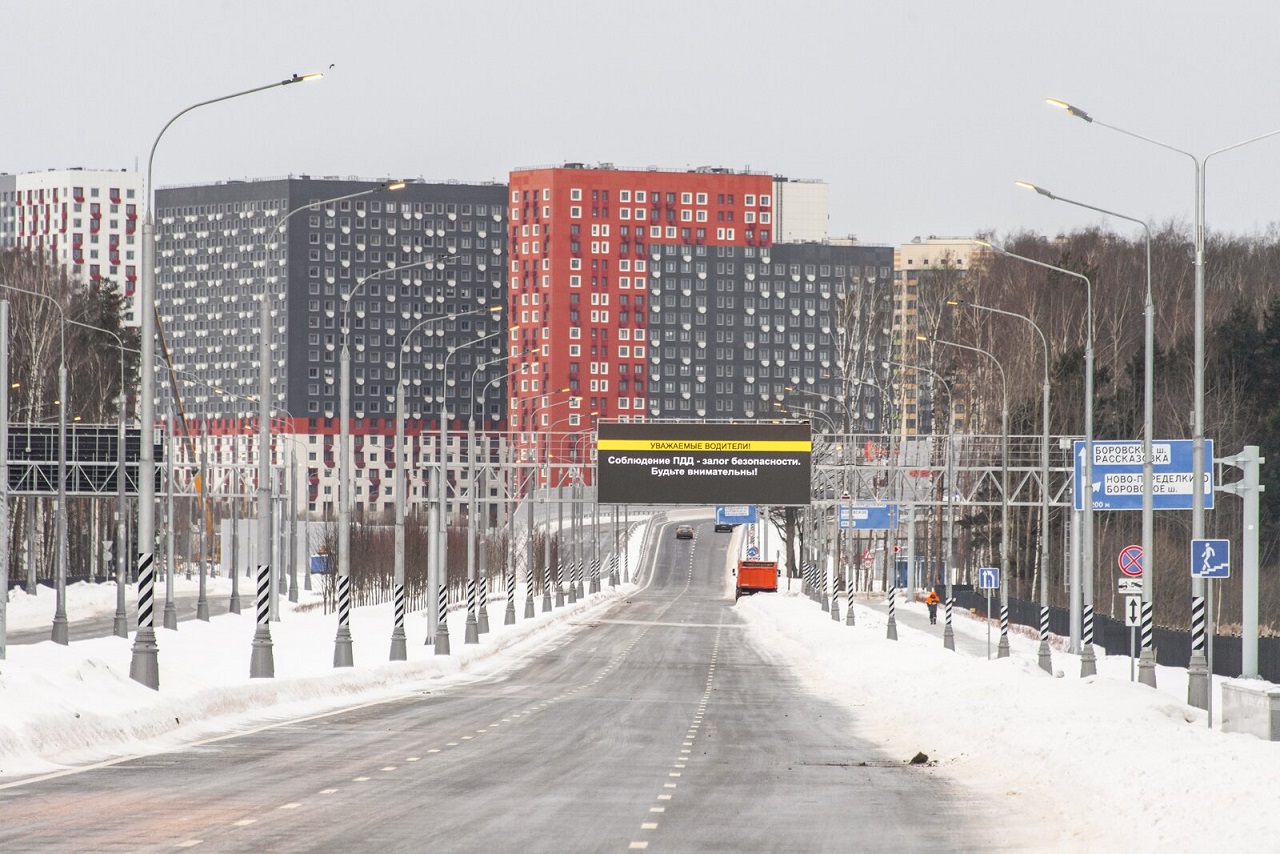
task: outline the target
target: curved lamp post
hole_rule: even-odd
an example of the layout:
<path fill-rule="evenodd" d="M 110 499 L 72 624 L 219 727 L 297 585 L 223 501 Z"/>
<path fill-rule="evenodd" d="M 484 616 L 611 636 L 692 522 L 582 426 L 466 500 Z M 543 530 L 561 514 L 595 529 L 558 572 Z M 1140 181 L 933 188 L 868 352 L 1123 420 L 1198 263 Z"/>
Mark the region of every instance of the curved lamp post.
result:
<path fill-rule="evenodd" d="M 154 480 L 155 379 L 153 366 L 155 355 L 156 322 L 155 313 L 155 233 L 153 166 L 156 150 L 164 134 L 177 119 L 199 108 L 270 89 L 321 78 L 321 73 L 294 76 L 287 79 L 193 104 L 176 114 L 164 125 L 152 144 L 148 159 L 146 187 L 146 218 L 143 225 L 142 246 L 142 268 L 138 295 L 142 357 L 139 402 L 141 445 L 139 466 L 138 557 L 139 608 L 138 613 L 139 626 L 132 649 L 130 677 L 152 689 L 159 688 L 158 653 L 153 624 L 154 567 L 153 563 L 155 499 Z M 258 614 L 259 625 L 267 623 L 266 614 Z"/>
<path fill-rule="evenodd" d="M 1204 456 L 1205 444 L 1204 425 L 1205 299 L 1205 170 L 1212 157 L 1280 134 L 1280 128 L 1213 151 L 1201 157 L 1161 141 L 1098 120 L 1081 109 L 1061 100 L 1049 98 L 1046 103 L 1084 121 L 1185 156 L 1191 160 L 1194 168 L 1194 386 L 1193 413 L 1192 508 L 1191 538 L 1204 538 Z M 1188 704 L 1203 709 L 1211 708 L 1210 676 L 1206 651 L 1206 586 L 1204 578 L 1192 577 L 1192 648 L 1188 672 Z M 1147 589 L 1144 572 L 1144 596 Z"/>
<path fill-rule="evenodd" d="M 1082 625 L 1081 677 L 1096 675 L 1096 656 L 1093 649 L 1094 555 L 1094 539 L 1092 487 L 1093 461 L 1093 434 L 1094 326 L 1092 281 L 1083 274 L 1061 267 L 1013 253 L 982 240 L 974 240 L 978 244 L 1007 257 L 1060 273 L 1085 282 L 1087 302 L 1084 396 L 1085 441 L 1082 471 L 1084 487 L 1087 494 L 1081 497 L 1083 506 L 1081 543 L 1079 551 L 1082 565 L 1082 577 L 1079 594 L 1073 592 L 1073 597 L 1083 594 Z"/>
<path fill-rule="evenodd" d="M 410 269 L 436 264 L 451 256 L 446 254 L 403 265 L 381 269 L 358 279 L 353 287 L 342 294 L 340 370 L 340 420 L 339 477 L 338 570 L 337 582 L 339 622 L 335 640 L 334 667 L 353 667 L 352 637 L 350 631 L 351 592 L 350 575 L 350 521 L 351 487 L 349 476 L 351 402 L 350 397 L 350 336 L 349 315 L 351 304 L 368 281 L 388 275 L 398 274 Z"/>
<path fill-rule="evenodd" d="M 1142 647 L 1138 664 L 1139 682 L 1156 687 L 1155 660 L 1153 646 L 1153 624 L 1154 582 L 1153 578 L 1154 518 L 1153 482 L 1154 338 L 1154 308 L 1152 291 L 1151 230 L 1148 223 L 1140 219 L 1056 195 L 1041 187 L 1025 182 L 1015 182 L 1017 186 L 1033 190 L 1044 197 L 1138 224 L 1144 229 L 1146 252 L 1146 283 L 1144 305 L 1144 388 L 1143 449 L 1141 535 L 1143 582 L 1141 617 Z"/>
<path fill-rule="evenodd" d="M 1008 623 L 1009 619 L 1008 590 L 1009 582 L 1008 542 L 1009 538 L 1008 499 L 1009 433 L 1008 414 L 1008 387 L 1006 373 L 1001 363 L 991 352 L 984 349 L 939 338 L 930 338 L 926 336 L 916 336 L 921 340 L 930 340 L 936 343 L 981 354 L 991 359 L 999 371 L 1002 384 L 1001 430 L 1002 434 L 1001 497 L 1002 522 L 1000 560 L 1000 594 L 1001 602 L 1000 623 L 1001 629 L 997 652 L 997 658 L 1009 657 Z"/>
<path fill-rule="evenodd" d="M 396 392 L 394 400 L 396 408 L 396 433 L 395 442 L 397 463 L 393 474 L 395 503 L 394 598 L 394 619 L 389 660 L 407 660 L 407 643 L 404 628 L 406 606 L 405 595 L 405 518 L 407 511 L 407 458 L 404 452 L 406 411 L 403 370 L 404 356 L 410 349 L 412 336 L 421 329 L 433 323 L 455 318 L 502 311 L 502 305 L 458 313 L 454 313 L 423 319 L 407 332 L 402 341 L 398 358 Z M 434 643 L 433 637 L 428 637 L 428 643 Z"/>
<path fill-rule="evenodd" d="M 271 442 L 271 370 L 273 362 L 271 357 L 273 324 L 271 319 L 274 299 L 268 278 L 264 277 L 261 307 L 259 354 L 259 426 L 258 449 L 258 552 L 264 562 L 257 574 L 272 577 L 270 562 L 272 531 L 270 452 Z M 264 243 L 269 251 L 292 217 L 305 211 L 387 190 L 398 190 L 405 186 L 403 181 L 385 182 L 369 189 L 300 206 L 281 215 Z M 274 675 L 273 646 L 268 622 L 259 621 L 255 631 L 251 661 L 251 677 L 270 677 Z M 350 641 L 348 632 L 345 656 L 350 657 Z M 341 652 L 335 651 L 335 664 Z M 262 587 L 263 582 L 260 577 L 257 584 Z M 260 588 L 259 599 L 265 593 Z"/>
<path fill-rule="evenodd" d="M 890 360 L 883 363 L 887 367 L 892 366 L 909 370 L 925 372 L 936 378 L 946 388 L 948 400 L 948 429 L 946 461 L 946 470 L 947 492 L 946 498 L 948 554 L 944 577 L 946 592 L 943 636 L 944 648 L 954 651 L 955 647 L 952 615 L 954 604 L 953 576 L 956 563 L 954 526 L 955 522 L 954 498 L 955 494 L 954 439 L 954 411 L 953 390 L 951 382 L 939 372 L 924 366 Z"/>
<path fill-rule="evenodd" d="M 1046 337 L 1038 325 L 1030 318 L 1024 315 L 963 300 L 949 300 L 948 304 L 965 307 L 1021 319 L 1027 322 L 1040 338 L 1043 356 L 1041 467 L 1042 486 L 1041 491 L 1040 561 L 1039 596 L 1040 600 L 1038 664 L 1046 672 L 1052 673 L 1051 651 L 1048 640 L 1049 630 L 1048 572 L 1049 560 L 1049 514 L 1050 502 L 1049 479 L 1050 475 L 1049 464 L 1050 394 L 1049 353 Z"/>

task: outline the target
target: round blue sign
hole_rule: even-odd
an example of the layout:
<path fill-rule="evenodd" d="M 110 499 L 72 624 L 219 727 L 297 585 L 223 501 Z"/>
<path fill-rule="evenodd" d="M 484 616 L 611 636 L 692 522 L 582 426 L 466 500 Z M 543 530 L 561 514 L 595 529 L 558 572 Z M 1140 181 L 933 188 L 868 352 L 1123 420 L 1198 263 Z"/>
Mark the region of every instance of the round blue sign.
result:
<path fill-rule="evenodd" d="M 753 546 L 746 549 L 746 554 L 748 558 L 757 558 L 759 555 L 759 549 Z"/>

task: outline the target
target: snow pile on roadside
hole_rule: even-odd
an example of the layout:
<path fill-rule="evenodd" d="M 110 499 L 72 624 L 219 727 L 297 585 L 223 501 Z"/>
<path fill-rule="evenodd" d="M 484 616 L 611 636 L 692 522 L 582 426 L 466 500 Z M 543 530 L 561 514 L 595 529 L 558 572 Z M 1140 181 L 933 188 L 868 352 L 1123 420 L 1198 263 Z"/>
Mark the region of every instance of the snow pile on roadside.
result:
<path fill-rule="evenodd" d="M 66 647 L 49 642 L 8 647 L 8 659 L 0 662 L 0 775 L 30 774 L 131 753 L 152 752 L 257 721 L 315 714 L 356 702 L 377 702 L 472 676 L 514 660 L 549 638 L 570 630 L 575 619 L 628 594 L 635 586 L 625 585 L 528 620 L 523 619 L 523 597 L 517 597 L 517 623 L 503 626 L 506 602 L 489 602 L 490 630 L 478 644 L 464 645 L 465 611 L 450 613 L 449 624 L 452 656 L 438 656 L 424 642 L 427 621 L 420 612 L 406 618 L 408 662 L 388 662 L 393 615 L 389 604 L 354 609 L 351 623 L 355 668 L 332 667 L 336 616 L 282 602 L 282 621 L 271 624 L 276 679 L 249 679 L 251 643 L 257 625 L 250 613 L 219 615 L 208 622 L 184 621 L 178 630 L 156 629 L 161 691 L 152 691 L 129 678 L 133 640 L 110 637 L 76 642 Z"/>
<path fill-rule="evenodd" d="M 809 599 L 787 594 L 746 598 L 737 604 L 755 643 L 788 661 L 808 688 L 852 710 L 860 733 L 883 748 L 888 757 L 908 759 L 921 750 L 955 783 L 1008 798 L 1009 809 L 1042 814 L 1054 827 L 1045 829 L 1046 847 L 1069 851 L 1272 850 L 1280 846 L 1280 813 L 1269 806 L 1280 757 L 1280 744 L 1207 728 L 1205 713 L 1186 705 L 1186 670 L 1157 667 L 1157 691 L 1129 681 L 1129 658 L 1100 656 L 1097 677 L 1078 678 L 1080 658 L 1055 651 L 1053 661 L 1062 678 L 1054 678 L 1037 667 L 1035 640 L 1011 635 L 1011 658 L 990 661 L 945 650 L 938 635 L 898 625 L 899 642 L 885 640 L 886 617 L 855 603 L 855 627 L 834 621 Z M 955 631 L 985 636 L 985 624 L 960 616 Z"/>

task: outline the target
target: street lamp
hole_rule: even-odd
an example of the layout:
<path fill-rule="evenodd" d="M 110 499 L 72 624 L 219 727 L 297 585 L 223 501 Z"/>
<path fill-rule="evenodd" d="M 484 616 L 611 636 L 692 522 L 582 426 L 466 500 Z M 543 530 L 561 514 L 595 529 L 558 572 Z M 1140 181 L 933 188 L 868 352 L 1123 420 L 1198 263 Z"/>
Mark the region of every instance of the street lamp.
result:
<path fill-rule="evenodd" d="M 468 402 L 468 487 L 467 562 L 469 583 L 478 584 L 478 603 L 477 626 L 479 635 L 489 632 L 487 605 L 488 597 L 487 566 L 483 567 L 485 572 L 481 573 L 479 564 L 484 562 L 484 555 L 488 548 L 477 557 L 477 536 L 485 527 L 475 524 L 480 512 L 478 501 L 478 476 L 475 462 L 476 452 L 476 429 L 475 409 L 477 402 L 483 403 L 483 395 L 478 399 L 476 393 L 476 381 L 480 373 L 493 364 L 507 361 L 509 356 L 501 355 L 492 359 L 479 362 L 471 375 L 471 396 Z M 515 368 L 486 383 L 484 388 L 508 377 L 519 368 Z M 513 604 L 509 601 L 508 616 L 514 621 Z M 496 306 L 491 310 L 500 311 L 501 306 Z M 488 431 L 484 443 L 488 446 Z M 483 416 L 480 427 L 484 429 Z M 488 518 L 486 509 L 484 516 Z"/>
<path fill-rule="evenodd" d="M 270 450 L 271 420 L 272 319 L 273 296 L 268 277 L 264 277 L 262 296 L 259 350 L 259 402 L 258 538 L 259 552 L 266 566 L 266 573 L 270 578 L 271 527 Z M 365 190 L 303 205 L 281 215 L 264 243 L 269 251 L 292 217 L 302 212 L 372 194 L 384 190 L 398 190 L 405 186 L 403 181 L 389 181 Z M 259 622 L 255 634 L 251 664 L 251 676 L 270 676 L 274 674 L 272 644 L 269 622 Z M 258 573 L 265 572 L 260 566 Z M 335 652 L 336 660 L 340 652 Z"/>
<path fill-rule="evenodd" d="M 339 451 L 338 455 L 339 471 L 338 571 L 337 584 L 339 621 L 335 640 L 334 667 L 349 667 L 354 665 L 350 627 L 351 596 L 350 579 L 350 519 L 351 485 L 349 478 L 349 456 L 351 407 L 350 394 L 350 340 L 349 311 L 354 298 L 368 281 L 390 274 L 398 274 L 410 269 L 441 263 L 449 255 L 437 255 L 427 259 L 400 266 L 383 268 L 358 279 L 354 286 L 342 293 L 340 372 Z"/>
<path fill-rule="evenodd" d="M 448 582 L 447 547 L 448 518 L 447 507 L 448 493 L 447 414 L 447 366 L 450 358 L 462 349 L 467 348 L 504 334 L 506 330 L 500 329 L 491 333 L 477 337 L 449 349 L 442 364 L 440 404 L 439 439 L 439 466 L 440 476 L 438 485 L 439 519 L 437 550 L 441 597 L 445 596 Z M 474 644 L 479 642 L 474 579 L 470 579 L 467 588 L 467 602 L 468 608 L 464 634 L 464 644 Z M 447 645 L 447 612 L 441 607 L 438 619 L 440 633 L 445 635 Z"/>
<path fill-rule="evenodd" d="M 1046 672 L 1052 673 L 1051 651 L 1048 640 L 1049 630 L 1049 605 L 1048 594 L 1050 478 L 1049 463 L 1050 397 L 1049 351 L 1046 337 L 1038 325 L 1027 316 L 1012 312 L 963 300 L 948 300 L 948 304 L 960 307 L 966 307 L 1021 319 L 1027 322 L 1040 338 L 1043 354 L 1041 470 L 1042 483 L 1041 494 L 1042 502 L 1041 513 L 1039 593 L 1040 603 L 1038 664 Z"/>
<path fill-rule="evenodd" d="M 1045 99 L 1049 105 L 1065 110 L 1074 117 L 1185 156 L 1192 161 L 1194 168 L 1194 385 L 1193 412 L 1192 509 L 1191 537 L 1196 540 L 1204 537 L 1205 486 L 1204 457 L 1205 443 L 1204 424 L 1205 300 L 1205 171 L 1210 158 L 1280 134 L 1280 128 L 1216 150 L 1201 157 L 1161 141 L 1097 120 L 1081 109 L 1061 100 Z M 1206 630 L 1205 579 L 1192 576 L 1192 648 L 1188 671 L 1188 704 L 1207 710 L 1210 703 L 1210 676 L 1205 652 Z M 1144 572 L 1144 596 L 1146 592 L 1146 576 Z"/>
<path fill-rule="evenodd" d="M 153 564 L 155 499 L 154 418 L 155 379 L 153 371 L 156 332 L 155 311 L 155 229 L 153 167 L 157 147 L 168 128 L 180 117 L 199 108 L 274 88 L 322 78 L 322 73 L 295 75 L 291 78 L 193 104 L 171 117 L 153 141 L 148 159 L 146 192 L 146 218 L 143 225 L 142 246 L 142 268 L 138 294 L 142 356 L 139 401 L 140 437 L 138 535 L 139 626 L 132 651 L 130 677 L 152 689 L 159 688 L 158 653 L 153 625 L 154 568 Z M 258 614 L 259 626 L 266 623 L 266 615 Z"/>
<path fill-rule="evenodd" d="M 407 414 L 405 401 L 404 356 L 409 352 L 413 335 L 421 329 L 431 324 L 460 317 L 500 312 L 503 306 L 492 306 L 459 313 L 454 313 L 423 319 L 408 331 L 402 340 L 397 367 L 396 393 L 394 399 L 396 410 L 396 432 L 395 441 L 396 465 L 393 476 L 395 528 L 394 571 L 394 621 L 391 643 L 390 660 L 406 660 L 407 654 L 404 620 L 406 607 L 404 587 L 405 583 L 405 516 L 407 512 L 407 466 L 405 454 L 405 422 Z"/>
<path fill-rule="evenodd" d="M 784 391 L 790 394 L 801 394 L 820 399 L 825 404 L 829 403 L 834 396 L 830 394 L 815 392 L 792 386 L 784 386 Z M 852 432 L 852 416 L 847 401 L 843 401 L 836 397 L 836 402 L 841 408 L 845 417 L 844 427 L 844 431 L 839 430 L 838 427 L 832 432 Z M 819 410 L 825 414 L 825 409 Z"/>
<path fill-rule="evenodd" d="M 944 649 L 955 651 L 952 615 L 954 603 L 953 586 L 953 578 L 956 562 L 954 525 L 955 521 L 954 498 L 955 494 L 954 439 L 954 429 L 955 425 L 953 391 L 952 383 L 939 372 L 924 366 L 889 360 L 884 362 L 885 367 L 893 366 L 904 369 L 928 373 L 942 383 L 947 392 L 948 402 L 948 429 L 946 463 L 946 499 L 948 552 L 944 576 L 946 591 L 944 629 L 943 633 Z"/>
<path fill-rule="evenodd" d="M 1006 374 L 1002 365 L 993 353 L 984 349 L 939 338 L 918 335 L 916 339 L 928 341 L 977 353 L 990 358 L 999 371 L 1002 384 L 1002 400 L 1001 421 L 1002 441 L 1001 508 L 1002 512 L 1000 586 L 1001 610 L 1000 616 L 1001 634 L 997 649 L 997 658 L 1009 657 L 1008 623 L 1009 619 L 1008 590 L 1010 569 L 1008 559 L 1009 521 L 1008 491 L 1009 439 L 1008 408 L 1008 387 Z"/>
<path fill-rule="evenodd" d="M 1061 273 L 1084 282 L 1086 287 L 1087 307 L 1084 391 L 1085 442 L 1082 471 L 1085 494 L 1082 498 L 1083 513 L 1080 554 L 1083 577 L 1079 585 L 1073 585 L 1073 599 L 1082 593 L 1082 628 L 1081 677 L 1096 675 L 1096 658 L 1093 648 L 1094 574 L 1094 518 L 1092 488 L 1093 462 L 1093 436 L 1094 326 L 1092 281 L 1086 276 L 1068 269 L 1013 253 L 980 239 L 974 242 L 1007 257 Z"/>
<path fill-rule="evenodd" d="M 551 555 L 552 540 L 550 518 L 550 512 L 547 508 L 544 513 L 546 532 L 544 539 L 544 577 L 542 607 L 542 613 L 552 611 L 551 591 L 553 578 Z M 542 425 L 548 428 L 544 431 L 543 454 L 544 483 L 546 495 L 550 496 L 551 484 L 551 437 L 557 425 L 568 422 L 581 413 L 571 413 L 570 415 Z M 545 422 L 547 413 L 552 409 L 565 405 L 575 408 L 584 398 L 579 395 L 570 395 L 564 400 L 542 407 L 538 413 Z M 563 605 L 563 592 L 560 587 L 559 554 L 557 549 L 557 559 L 554 577 L 556 589 L 556 608 Z M 526 599 L 525 618 L 533 617 L 532 595 Z M 570 386 L 555 390 L 556 394 L 570 391 Z M 560 523 L 562 526 L 562 504 L 557 504 L 560 515 Z M 537 481 L 536 475 L 533 480 L 535 493 Z M 532 541 L 533 532 L 531 523 L 530 536 Z M 528 587 L 532 592 L 532 584 Z"/>
<path fill-rule="evenodd" d="M 1148 223 L 1140 219 L 1056 195 L 1039 186 L 1019 181 L 1016 185 L 1034 191 L 1047 198 L 1101 213 L 1141 225 L 1145 233 L 1146 257 L 1146 283 L 1144 305 L 1144 397 L 1141 529 L 1143 605 L 1141 611 L 1141 626 L 1142 646 L 1138 664 L 1138 676 L 1141 683 L 1156 687 L 1155 661 L 1153 647 L 1153 606 L 1154 582 L 1153 578 L 1154 518 L 1153 480 L 1154 338 L 1154 308 L 1152 291 L 1151 230 Z"/>

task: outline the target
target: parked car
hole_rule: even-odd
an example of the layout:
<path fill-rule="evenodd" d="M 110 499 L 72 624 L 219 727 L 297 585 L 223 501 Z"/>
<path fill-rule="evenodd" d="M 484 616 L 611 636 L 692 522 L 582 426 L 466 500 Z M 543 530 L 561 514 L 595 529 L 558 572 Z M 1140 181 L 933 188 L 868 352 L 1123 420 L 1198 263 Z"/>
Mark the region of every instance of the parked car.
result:
<path fill-rule="evenodd" d="M 727 523 L 716 523 L 713 530 L 717 533 L 733 533 L 734 525 Z"/>
<path fill-rule="evenodd" d="M 694 539 L 694 530 L 692 526 L 682 525 L 676 527 L 675 535 L 676 539 Z"/>

